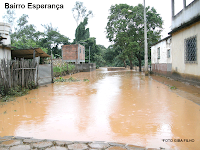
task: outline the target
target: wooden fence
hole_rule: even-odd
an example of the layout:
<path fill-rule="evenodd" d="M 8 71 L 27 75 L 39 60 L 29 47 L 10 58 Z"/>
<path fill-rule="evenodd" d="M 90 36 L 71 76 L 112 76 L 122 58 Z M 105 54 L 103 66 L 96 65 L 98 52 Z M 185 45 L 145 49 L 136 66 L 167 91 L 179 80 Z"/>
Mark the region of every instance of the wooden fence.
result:
<path fill-rule="evenodd" d="M 4 89 L 8 89 L 13 87 L 20 86 L 28 88 L 31 86 L 29 85 L 38 85 L 38 64 L 34 59 L 32 60 L 23 60 L 25 59 L 17 60 L 8 60 L 2 59 L 4 60 L 0 60 L 0 84 L 1 88 L 3 85 Z"/>

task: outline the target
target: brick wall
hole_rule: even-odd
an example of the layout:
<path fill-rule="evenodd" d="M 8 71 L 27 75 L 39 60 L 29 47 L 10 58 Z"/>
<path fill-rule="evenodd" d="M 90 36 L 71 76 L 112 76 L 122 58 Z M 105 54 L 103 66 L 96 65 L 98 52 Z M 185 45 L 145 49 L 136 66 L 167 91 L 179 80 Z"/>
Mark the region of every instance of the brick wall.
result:
<path fill-rule="evenodd" d="M 62 48 L 62 54 L 63 60 L 72 60 L 70 61 L 74 62 L 74 60 L 78 59 L 78 55 L 77 51 L 78 49 L 78 45 L 63 45 Z"/>
<path fill-rule="evenodd" d="M 161 74 L 165 74 L 165 75 L 170 73 L 171 75 L 171 65 L 173 64 L 169 63 L 155 63 L 157 64 L 152 64 L 152 72 Z"/>
<path fill-rule="evenodd" d="M 79 44 L 79 45 L 77 44 L 75 45 L 63 45 L 62 48 L 62 56 L 64 61 L 70 62 L 74 62 L 76 63 L 81 62 L 85 62 L 85 47 Z"/>
<path fill-rule="evenodd" d="M 79 52 L 79 56 L 81 63 L 83 59 L 85 63 L 85 47 L 81 45 L 79 45 L 79 48 L 81 48 L 81 51 Z"/>

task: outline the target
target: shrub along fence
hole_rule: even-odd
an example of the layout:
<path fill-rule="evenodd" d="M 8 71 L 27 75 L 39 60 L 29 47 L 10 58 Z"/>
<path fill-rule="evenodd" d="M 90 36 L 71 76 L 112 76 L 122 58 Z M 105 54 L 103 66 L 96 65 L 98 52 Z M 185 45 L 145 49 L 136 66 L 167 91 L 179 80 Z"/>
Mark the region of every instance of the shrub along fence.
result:
<path fill-rule="evenodd" d="M 55 59 L 52 61 L 53 65 L 53 71 L 54 77 L 63 76 L 68 74 L 72 74 L 78 72 L 76 68 L 76 65 L 74 64 L 68 63 L 61 60 L 63 59 Z"/>
<path fill-rule="evenodd" d="M 19 86 L 23 88 L 23 87 L 31 89 L 38 85 L 38 64 L 34 59 L 32 60 L 23 60 L 25 59 L 17 60 L 8 60 L 2 59 L 4 60 L 0 60 L 0 87 L 1 87 L 0 91 L 4 90 L 4 94 L 5 93 L 10 90 L 9 89 L 9 88 L 13 88 Z"/>
<path fill-rule="evenodd" d="M 96 64 L 94 63 L 86 63 L 78 64 L 70 63 L 66 62 L 61 59 L 54 59 L 53 61 L 52 59 L 53 67 L 53 73 L 54 77 L 63 76 L 69 74 L 71 74 L 79 72 L 88 72 L 96 70 Z"/>

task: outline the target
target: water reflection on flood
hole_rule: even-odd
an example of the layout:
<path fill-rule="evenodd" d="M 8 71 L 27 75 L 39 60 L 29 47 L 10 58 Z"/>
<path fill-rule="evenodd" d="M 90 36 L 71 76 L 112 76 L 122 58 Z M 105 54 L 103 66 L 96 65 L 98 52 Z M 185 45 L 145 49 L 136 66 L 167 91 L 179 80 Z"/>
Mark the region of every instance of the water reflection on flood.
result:
<path fill-rule="evenodd" d="M 170 91 L 169 87 L 139 73 L 132 71 L 115 71 L 109 72 L 103 67 L 102 69 L 88 73 L 80 73 L 72 75 L 74 78 L 83 79 L 89 79 L 89 82 L 59 83 L 50 84 L 31 91 L 29 95 L 17 98 L 16 101 L 12 101 L 4 105 L 0 105 L 0 136 L 20 136 L 50 139 L 84 141 L 111 141 L 127 143 L 142 146 L 159 148 L 160 147 L 171 149 L 200 149 L 200 106 Z M 194 139 L 196 142 L 163 142 L 162 139 Z"/>

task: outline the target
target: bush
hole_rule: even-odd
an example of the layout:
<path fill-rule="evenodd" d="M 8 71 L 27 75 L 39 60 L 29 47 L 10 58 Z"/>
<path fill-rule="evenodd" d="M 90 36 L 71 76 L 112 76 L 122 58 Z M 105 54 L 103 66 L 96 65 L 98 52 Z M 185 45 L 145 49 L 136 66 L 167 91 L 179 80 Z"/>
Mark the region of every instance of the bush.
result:
<path fill-rule="evenodd" d="M 58 71 L 60 73 L 61 72 L 61 68 L 56 66 L 54 67 L 53 68 L 53 72 L 57 73 Z"/>
<path fill-rule="evenodd" d="M 53 67 L 54 76 L 60 76 L 68 74 L 74 70 L 75 69 L 75 65 L 71 64 L 63 63 L 63 65 L 61 67 L 57 66 Z"/>
<path fill-rule="evenodd" d="M 2 102 L 4 101 L 8 101 L 11 97 L 22 96 L 28 94 L 28 92 L 32 89 L 36 87 L 34 83 L 35 82 L 31 82 L 28 84 L 28 88 L 22 88 L 21 86 L 17 86 L 12 88 L 6 89 L 2 86 L 0 88 L 0 98 Z"/>

